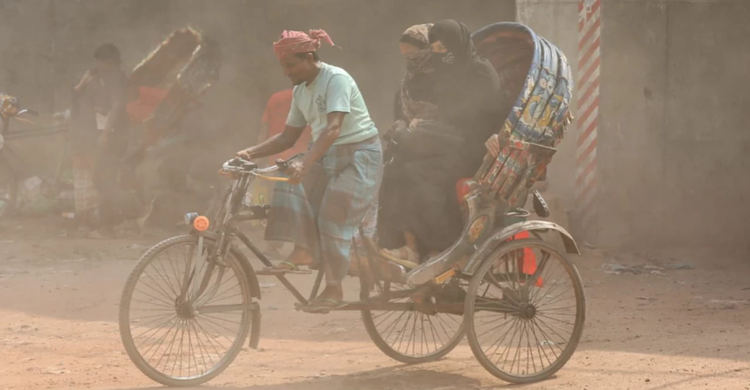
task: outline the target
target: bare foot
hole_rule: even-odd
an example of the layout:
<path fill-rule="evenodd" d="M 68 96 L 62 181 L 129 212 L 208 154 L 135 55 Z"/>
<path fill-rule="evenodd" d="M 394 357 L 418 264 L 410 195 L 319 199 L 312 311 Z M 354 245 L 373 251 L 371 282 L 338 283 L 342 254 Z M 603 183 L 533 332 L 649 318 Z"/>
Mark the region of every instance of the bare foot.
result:
<path fill-rule="evenodd" d="M 333 286 L 328 284 L 316 299 L 317 300 L 321 300 L 332 299 L 338 301 L 343 301 L 343 289 L 341 285 L 337 285 Z"/>
<path fill-rule="evenodd" d="M 313 264 L 313 257 L 307 249 L 295 247 L 292 253 L 287 257 L 286 261 L 299 266 L 307 265 L 308 266 Z"/>

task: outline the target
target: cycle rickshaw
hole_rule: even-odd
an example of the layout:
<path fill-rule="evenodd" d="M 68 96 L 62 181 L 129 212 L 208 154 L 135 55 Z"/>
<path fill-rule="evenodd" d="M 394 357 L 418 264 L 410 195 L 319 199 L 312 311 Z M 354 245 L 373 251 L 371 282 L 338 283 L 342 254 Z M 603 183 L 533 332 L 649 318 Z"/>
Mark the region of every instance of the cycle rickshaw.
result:
<path fill-rule="evenodd" d="M 475 177 L 458 182 L 457 188 L 465 219 L 463 234 L 451 248 L 420 264 L 400 264 L 378 257 L 377 244 L 360 232 L 361 244 L 352 249 L 352 274 L 360 277 L 360 299 L 336 310 L 360 311 L 367 333 L 381 351 L 397 361 L 408 363 L 428 362 L 444 357 L 466 336 L 475 357 L 492 375 L 515 384 L 542 380 L 560 370 L 574 352 L 584 329 L 585 295 L 578 271 L 557 248 L 542 239 L 544 232 L 559 233 L 567 253 L 579 253 L 575 241 L 565 229 L 551 222 L 525 220 L 531 214 L 522 208 L 531 192 L 535 212 L 545 218 L 549 213 L 540 194 L 529 189 L 543 173 L 571 119 L 568 107 L 572 91 L 571 71 L 561 50 L 526 27 L 512 22 L 487 26 L 473 35 L 479 53 L 493 63 L 510 93 L 518 97 L 500 131 L 502 151 L 496 159 L 487 158 Z M 242 201 L 250 183 L 257 178 L 285 180 L 270 173 L 284 169 L 286 161 L 264 169 L 249 161 L 234 159 L 225 163 L 221 171 L 234 177 L 221 212 L 211 219 L 192 213 L 185 218 L 192 232 L 160 242 L 145 253 L 126 282 L 120 305 L 120 331 L 128 356 L 143 373 L 157 382 L 172 386 L 194 386 L 216 377 L 234 360 L 248 338 L 250 347 L 257 348 L 260 335 L 260 290 L 257 275 L 261 275 L 234 243 L 238 239 L 265 266 L 273 265 L 237 226 L 237 222 L 264 218 L 269 205 L 243 206 Z M 298 309 L 304 311 L 307 300 L 284 275 L 274 274 L 298 301 Z M 316 297 L 323 274 L 319 271 L 310 298 Z"/>

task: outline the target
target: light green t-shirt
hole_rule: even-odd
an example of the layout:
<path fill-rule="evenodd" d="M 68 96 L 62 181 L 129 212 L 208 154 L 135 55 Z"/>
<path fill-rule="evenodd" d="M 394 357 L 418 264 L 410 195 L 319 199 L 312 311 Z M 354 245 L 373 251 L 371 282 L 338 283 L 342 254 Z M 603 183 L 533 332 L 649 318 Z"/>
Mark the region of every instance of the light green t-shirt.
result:
<path fill-rule="evenodd" d="M 295 127 L 303 127 L 310 124 L 313 141 L 317 140 L 319 136 L 327 127 L 327 114 L 333 112 L 342 112 L 346 113 L 339 136 L 334 145 L 350 144 L 360 142 L 378 135 L 377 129 L 371 119 L 363 97 L 354 79 L 343 69 L 323 63 L 321 65 L 320 72 L 312 83 L 308 84 L 303 83 L 294 87 L 292 104 L 287 120 L 287 125 Z"/>

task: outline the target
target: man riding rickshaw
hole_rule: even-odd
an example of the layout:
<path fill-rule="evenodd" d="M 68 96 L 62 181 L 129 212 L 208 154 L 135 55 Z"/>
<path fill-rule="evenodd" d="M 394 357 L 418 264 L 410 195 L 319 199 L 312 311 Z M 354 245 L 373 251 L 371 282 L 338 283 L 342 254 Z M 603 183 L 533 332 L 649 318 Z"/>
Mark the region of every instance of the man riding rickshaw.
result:
<path fill-rule="evenodd" d="M 525 219 L 532 213 L 522 208 L 531 193 L 536 214 L 545 218 L 549 214 L 541 195 L 532 188 L 543 175 L 571 119 L 572 76 L 566 58 L 558 48 L 523 25 L 498 22 L 470 35 L 463 24 L 444 20 L 401 39 L 408 62 L 408 74 L 399 93 L 404 119 L 390 136 L 385 180 L 380 196 L 384 208 L 395 206 L 385 199 L 389 186 L 403 195 L 398 206 L 406 221 L 397 221 L 392 238 L 402 241 L 387 245 L 384 237 L 370 238 L 361 225 L 376 201 L 382 166 L 381 143 L 355 81 L 345 70 L 321 62 L 317 52 L 322 42 L 333 43 L 324 31 L 284 32 L 273 48 L 287 77 L 295 84 L 293 102 L 284 132 L 263 143 L 241 151 L 223 164 L 220 173 L 231 180 L 218 215 L 185 214 L 189 233 L 167 239 L 149 249 L 135 267 L 123 291 L 120 308 L 120 330 L 128 355 L 141 371 L 158 382 L 173 386 L 194 386 L 214 378 L 230 364 L 246 344 L 258 348 L 261 316 L 259 277 L 274 276 L 295 298 L 297 311 L 326 314 L 332 311 L 360 311 L 366 332 L 378 348 L 391 358 L 410 365 L 444 358 L 466 336 L 476 359 L 494 376 L 517 384 L 545 380 L 563 367 L 578 346 L 585 319 L 585 295 L 579 273 L 563 253 L 579 253 L 571 234 L 552 222 Z M 239 227 L 241 222 L 268 218 L 267 239 L 292 241 L 297 249 L 286 261 L 274 265 Z M 263 168 L 249 160 L 275 154 L 292 146 L 308 123 L 315 141 L 307 154 Z M 138 287 L 160 282 L 148 276 L 166 258 L 174 271 L 177 288 L 160 288 L 165 297 L 142 296 Z M 247 191 L 256 179 L 277 183 L 271 205 L 242 205 Z M 194 348 L 187 342 L 221 337 L 224 341 L 209 353 L 173 354 L 174 348 Z M 305 267 L 319 270 L 307 299 L 286 276 L 310 273 Z M 344 300 L 341 284 L 346 275 L 357 276 L 360 285 L 359 300 Z M 450 213 L 461 229 L 439 226 L 445 222 L 425 213 Z M 171 323 L 190 335 L 177 346 L 162 340 L 173 339 Z M 545 241 L 546 233 L 560 234 L 566 252 Z M 200 321 L 226 323 L 225 331 L 206 332 Z M 179 372 L 162 366 L 165 356 L 184 367 Z M 435 196 L 426 202 L 439 208 L 424 208 L 414 193 Z M 443 239 L 434 241 L 430 228 L 438 228 Z M 266 266 L 257 272 L 247 255 Z M 154 310 L 163 310 L 165 319 L 152 319 Z M 144 322 L 155 325 L 156 330 L 144 330 Z M 318 294 L 324 277 L 327 287 Z"/>

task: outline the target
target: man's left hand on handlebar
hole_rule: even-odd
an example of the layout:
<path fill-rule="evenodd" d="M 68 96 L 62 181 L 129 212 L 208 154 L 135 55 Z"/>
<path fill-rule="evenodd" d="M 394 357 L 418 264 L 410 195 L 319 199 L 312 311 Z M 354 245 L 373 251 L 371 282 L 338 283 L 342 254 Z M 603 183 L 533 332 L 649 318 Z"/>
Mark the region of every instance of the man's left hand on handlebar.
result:
<path fill-rule="evenodd" d="M 237 152 L 236 155 L 241 158 L 247 160 L 252 160 L 253 156 L 252 147 Z"/>

